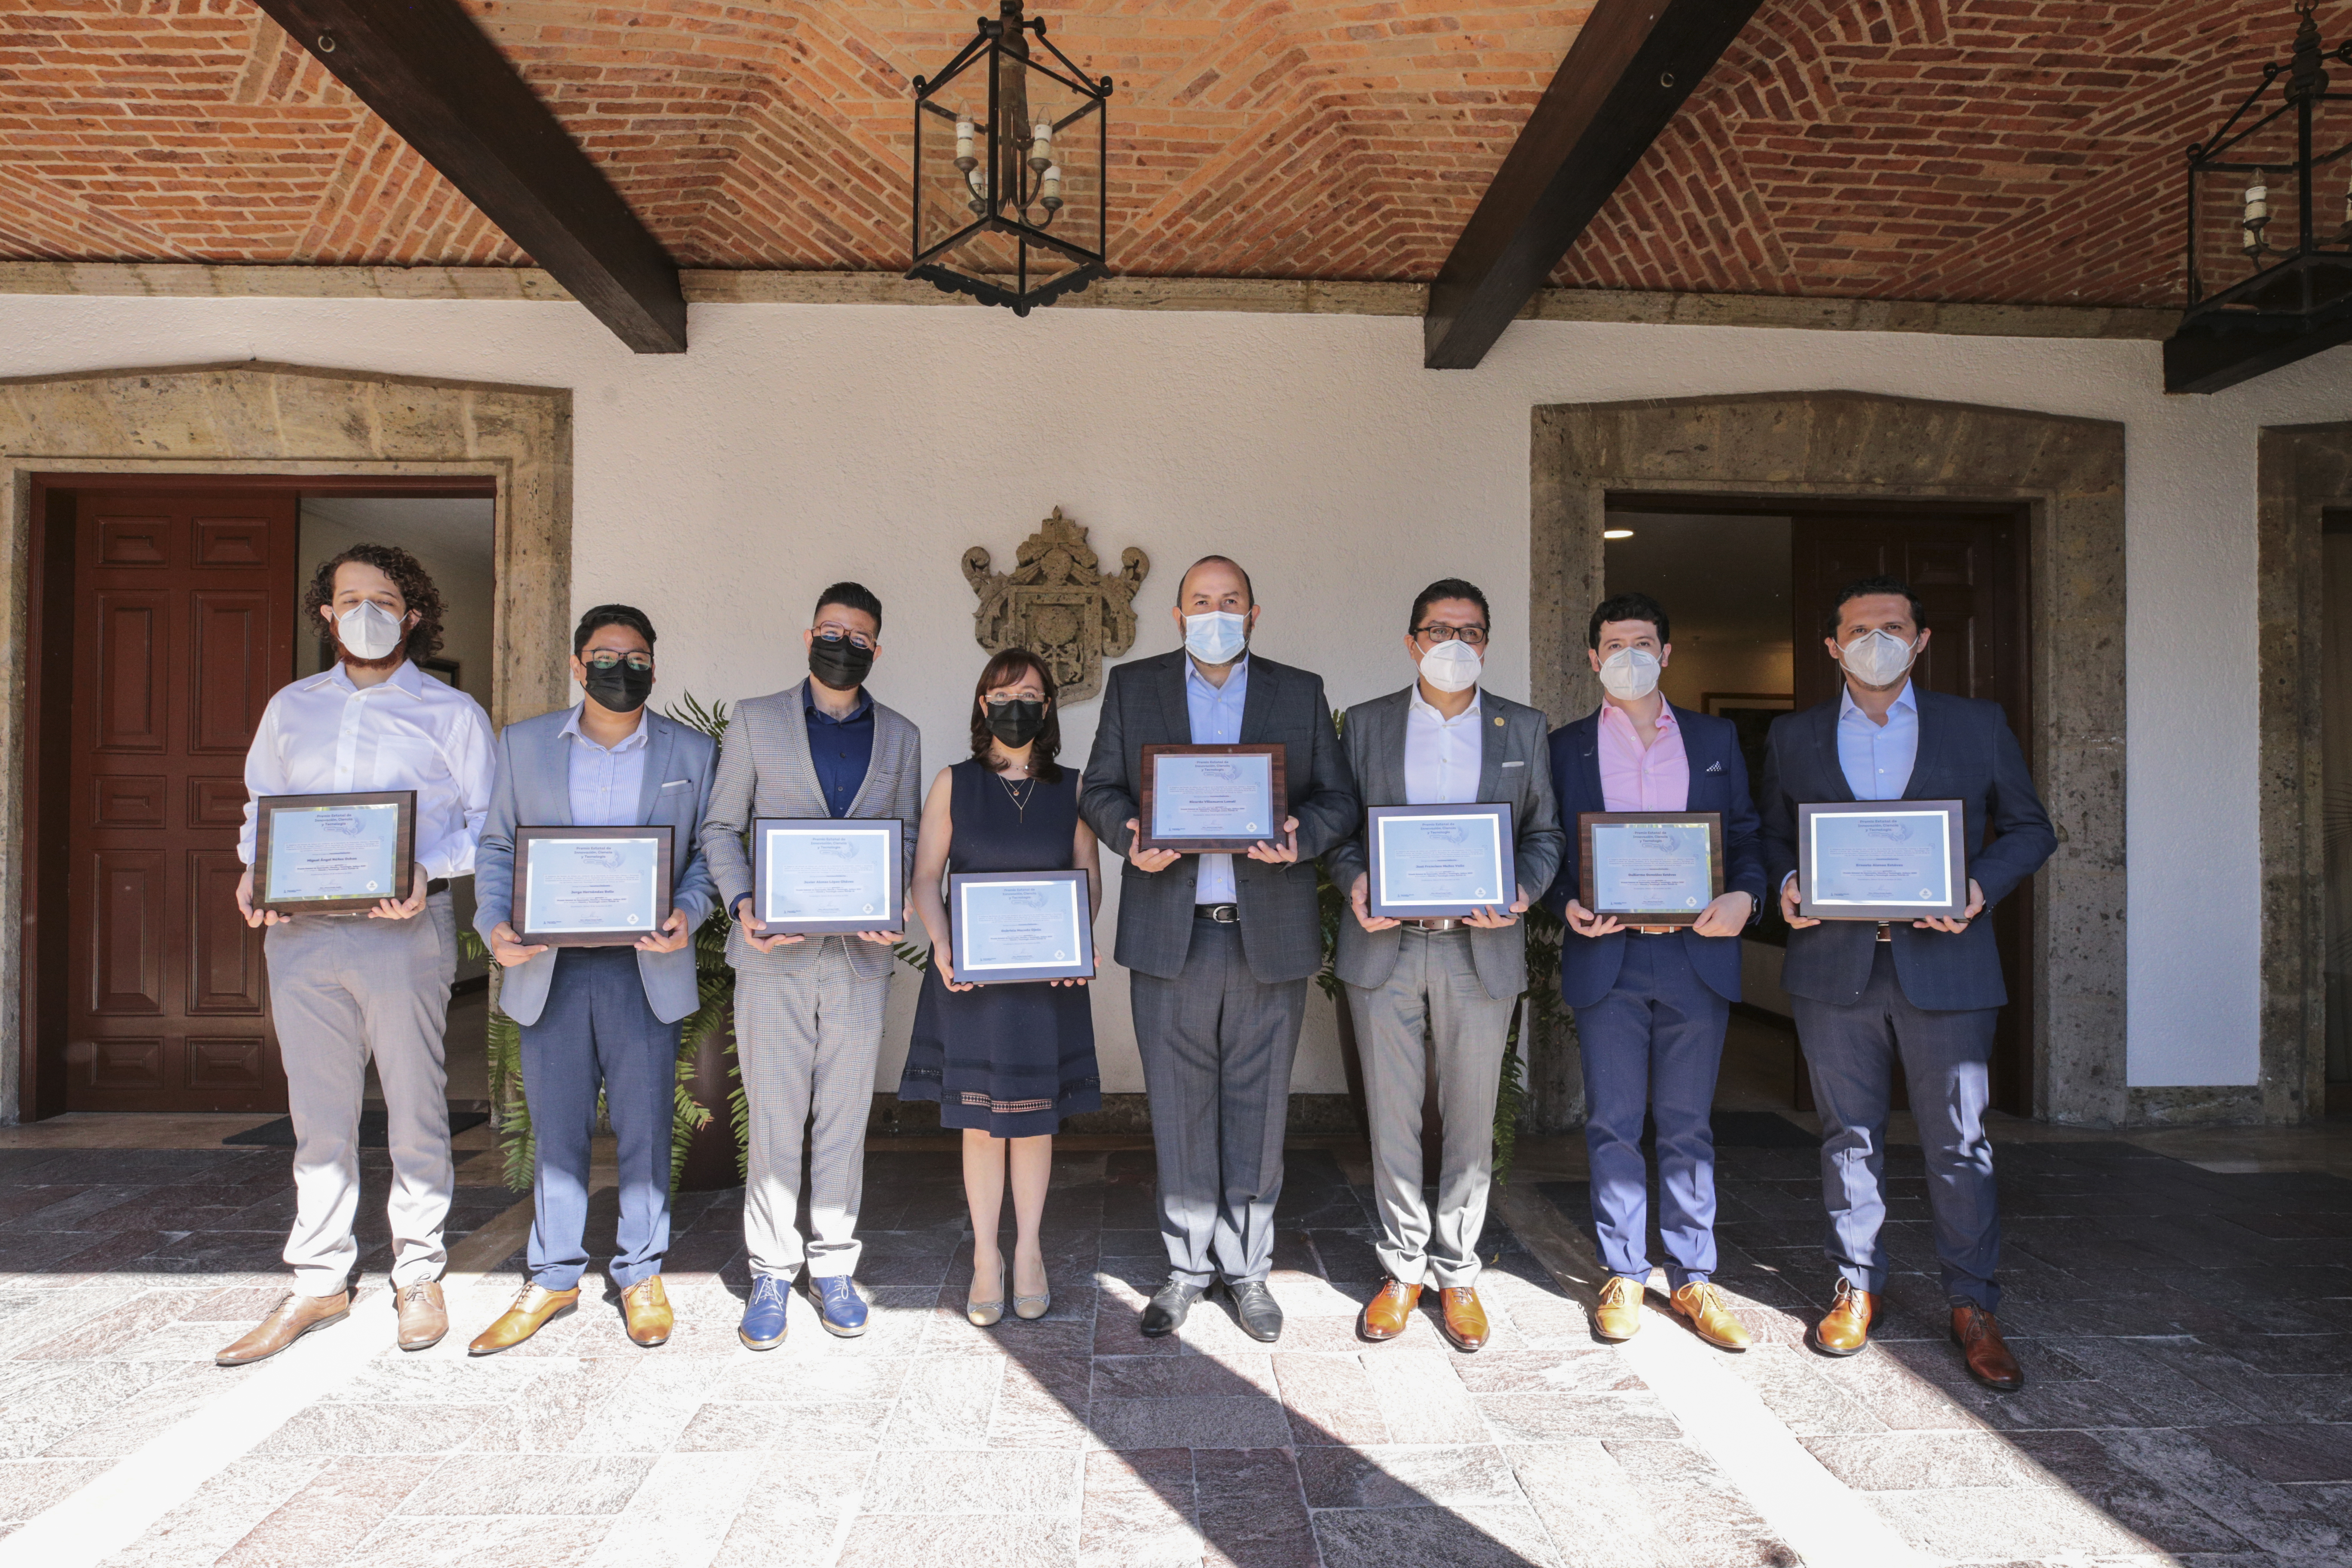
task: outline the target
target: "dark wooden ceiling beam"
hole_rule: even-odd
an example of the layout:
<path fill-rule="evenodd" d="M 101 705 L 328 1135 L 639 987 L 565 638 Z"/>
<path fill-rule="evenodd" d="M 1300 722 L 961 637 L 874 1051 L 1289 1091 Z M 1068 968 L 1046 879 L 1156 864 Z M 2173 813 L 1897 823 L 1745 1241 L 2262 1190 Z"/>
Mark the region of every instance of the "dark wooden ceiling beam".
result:
<path fill-rule="evenodd" d="M 1433 369 L 1473 368 L 1532 297 L 1756 10 L 1760 0 L 1598 0 L 1556 76 L 1484 195 L 1432 289 L 1424 322 L 1425 365 Z"/>
<path fill-rule="evenodd" d="M 543 268 L 636 353 L 685 353 L 687 309 L 675 261 L 457 0 L 257 0 L 257 4 Z"/>
<path fill-rule="evenodd" d="M 2300 325 L 2261 327 L 2190 321 L 2163 344 L 2166 392 L 2174 394 L 2212 394 L 2352 341 L 2352 308 L 2346 308 Z"/>

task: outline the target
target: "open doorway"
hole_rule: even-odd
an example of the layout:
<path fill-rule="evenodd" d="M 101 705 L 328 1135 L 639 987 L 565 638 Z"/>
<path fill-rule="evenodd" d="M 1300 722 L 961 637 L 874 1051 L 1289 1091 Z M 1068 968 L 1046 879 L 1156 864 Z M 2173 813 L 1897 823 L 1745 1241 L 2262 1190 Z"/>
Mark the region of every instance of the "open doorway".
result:
<path fill-rule="evenodd" d="M 2023 508 L 1936 503 L 1772 500 L 1715 496 L 1610 496 L 1605 516 L 1603 572 L 1607 592 L 1640 589 L 1661 600 L 1672 620 L 1674 655 L 1660 681 L 1670 702 L 1729 718 L 1738 726 L 1753 788 L 1760 791 L 1765 734 L 1777 715 L 1836 699 L 1838 670 L 1822 647 L 1822 622 L 1844 583 L 1882 573 L 1906 579 L 1921 599 L 1935 637 L 1913 674 L 1926 689 L 2000 701 L 2032 763 Z M 1743 995 L 1727 1037 L 1717 1102 L 1723 1109 L 1811 1109 L 1810 1087 L 1780 974 L 1789 929 L 1770 906 L 1762 923 L 1743 940 Z M 1994 927 L 2010 994 L 1994 1043 L 1991 1097 L 1996 1109 L 2032 1115 L 2032 885 L 2030 881 L 1993 911 Z"/>

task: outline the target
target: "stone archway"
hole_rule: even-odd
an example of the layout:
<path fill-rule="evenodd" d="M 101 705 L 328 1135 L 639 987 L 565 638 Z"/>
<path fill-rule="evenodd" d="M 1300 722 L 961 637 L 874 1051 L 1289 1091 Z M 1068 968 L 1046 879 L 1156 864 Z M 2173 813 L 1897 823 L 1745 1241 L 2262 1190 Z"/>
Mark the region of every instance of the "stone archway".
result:
<path fill-rule="evenodd" d="M 570 616 L 572 493 L 572 393 L 567 389 L 446 381 L 256 362 L 0 379 L 0 557 L 8 567 L 0 589 L 0 906 L 27 915 L 24 847 L 30 510 L 34 474 L 263 474 L 400 478 L 437 475 L 489 477 L 496 487 L 497 656 L 492 718 L 496 723 L 549 710 L 568 695 L 564 637 Z M 16 1121 L 25 1058 L 23 942 L 0 943 L 0 1124 Z"/>
<path fill-rule="evenodd" d="M 1600 692 L 1580 652 L 1585 619 L 1602 591 L 1603 511 L 1612 492 L 2001 500 L 2028 508 L 2035 770 L 2061 845 L 2037 880 L 2032 1073 L 2035 1113 L 2056 1121 L 2107 1125 L 2165 1118 L 2165 1108 L 2142 1099 L 2198 1091 L 2128 1091 L 2126 1080 L 2124 520 L 2125 427 L 2120 423 L 1842 391 L 1539 406 L 1533 411 L 1530 612 L 1535 698 L 1557 724 L 1592 707 Z M 1579 1093 L 1575 1084 L 1543 1085 L 1553 1098 Z"/>

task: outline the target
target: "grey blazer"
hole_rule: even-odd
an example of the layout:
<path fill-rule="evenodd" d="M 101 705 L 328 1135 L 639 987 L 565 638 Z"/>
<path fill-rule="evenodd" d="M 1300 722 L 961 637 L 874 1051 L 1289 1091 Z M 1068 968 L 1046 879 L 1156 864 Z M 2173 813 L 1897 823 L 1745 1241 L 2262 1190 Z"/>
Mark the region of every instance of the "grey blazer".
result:
<path fill-rule="evenodd" d="M 702 843 L 723 907 L 731 911 L 753 891 L 753 868 L 747 847 L 750 826 L 756 818 L 825 818 L 831 816 L 809 753 L 803 683 L 775 694 L 744 700 L 734 709 L 720 752 L 716 780 L 701 829 Z M 877 700 L 873 708 L 875 736 L 869 767 L 847 816 L 856 818 L 898 820 L 904 825 L 902 883 L 911 876 L 920 816 L 922 776 L 919 731 L 913 723 Z M 815 963 L 824 943 L 814 938 L 763 953 L 751 947 L 738 921 L 730 931 L 727 957 L 738 971 L 789 972 Z M 891 948 L 853 938 L 845 943 L 854 970 L 866 979 L 887 973 L 895 961 Z"/>
<path fill-rule="evenodd" d="M 1315 858 L 1357 829 L 1360 810 L 1352 777 L 1339 747 L 1319 676 L 1252 655 L 1241 730 L 1243 743 L 1284 743 L 1288 813 L 1299 820 L 1297 862 L 1276 866 L 1235 854 L 1234 863 L 1244 952 L 1253 976 L 1265 984 L 1311 977 L 1322 965 L 1322 941 Z M 1079 809 L 1100 840 L 1125 856 L 1131 844 L 1126 823 L 1139 815 L 1142 746 L 1150 743 L 1189 743 L 1191 733 L 1183 649 L 1114 668 L 1108 682 Z M 1161 873 L 1143 873 L 1130 862 L 1123 867 L 1115 957 L 1125 967 L 1168 980 L 1182 973 L 1192 928 L 1199 857 L 1187 854 Z"/>
<path fill-rule="evenodd" d="M 1483 748 L 1478 802 L 1508 804 L 1512 807 L 1518 883 L 1538 900 L 1550 886 L 1565 846 L 1551 776 L 1546 717 L 1537 710 L 1482 689 L 1479 695 Z M 1405 733 L 1412 687 L 1353 706 L 1346 714 L 1343 742 L 1366 806 L 1408 804 L 1404 771 Z M 1349 911 L 1339 921 L 1335 971 L 1349 985 L 1371 989 L 1387 983 L 1396 963 L 1402 934 L 1394 929 L 1368 933 Z M 1525 922 L 1502 929 L 1471 929 L 1471 949 L 1479 978 L 1493 999 L 1514 997 L 1526 987 Z M 1330 850 L 1329 875 L 1344 893 L 1369 867 L 1367 839 L 1361 832 Z"/>
<path fill-rule="evenodd" d="M 572 826 L 569 791 L 570 742 L 562 732 L 576 708 L 551 711 L 506 727 L 496 745 L 494 786 L 476 861 L 476 928 L 487 942 L 497 925 L 512 918 L 514 835 L 520 826 Z M 656 713 L 646 713 L 647 750 L 635 825 L 673 826 L 673 905 L 696 931 L 716 907 L 715 891 L 697 832 L 711 795 L 716 745 L 707 735 Z M 693 942 L 673 952 L 635 954 L 648 1005 L 664 1023 L 683 1020 L 700 1006 Z M 536 1024 L 543 1011 L 561 949 L 552 949 L 503 973 L 499 1006 L 520 1024 Z"/>

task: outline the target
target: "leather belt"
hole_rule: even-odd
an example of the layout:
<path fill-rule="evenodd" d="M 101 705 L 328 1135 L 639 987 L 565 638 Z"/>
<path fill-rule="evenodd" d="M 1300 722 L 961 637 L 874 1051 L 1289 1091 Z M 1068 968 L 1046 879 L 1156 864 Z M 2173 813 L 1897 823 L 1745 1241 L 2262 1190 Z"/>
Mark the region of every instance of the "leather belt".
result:
<path fill-rule="evenodd" d="M 426 891 L 429 896 L 446 891 L 451 884 L 448 879 L 429 879 L 426 885 Z"/>
<path fill-rule="evenodd" d="M 1238 924 L 1238 904 L 1231 902 L 1220 903 L 1201 903 L 1194 906 L 1195 920 L 1203 920 L 1224 924 Z"/>
<path fill-rule="evenodd" d="M 1630 929 L 1635 933 L 1647 936 L 1669 936 L 1676 934 L 1685 928 L 1678 926 L 1636 926 Z"/>
<path fill-rule="evenodd" d="M 1891 942 L 1891 921 L 1877 921 L 1875 938 L 1878 942 Z"/>
<path fill-rule="evenodd" d="M 1441 932 L 1453 931 L 1465 925 L 1466 921 L 1457 917 L 1408 918 L 1402 922 L 1406 927 L 1430 932 Z"/>

